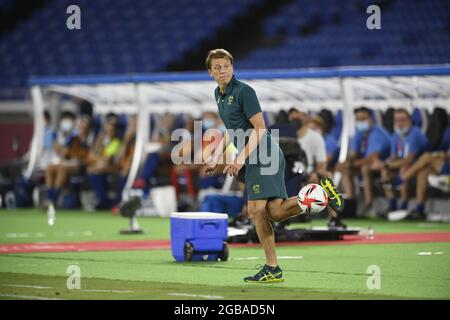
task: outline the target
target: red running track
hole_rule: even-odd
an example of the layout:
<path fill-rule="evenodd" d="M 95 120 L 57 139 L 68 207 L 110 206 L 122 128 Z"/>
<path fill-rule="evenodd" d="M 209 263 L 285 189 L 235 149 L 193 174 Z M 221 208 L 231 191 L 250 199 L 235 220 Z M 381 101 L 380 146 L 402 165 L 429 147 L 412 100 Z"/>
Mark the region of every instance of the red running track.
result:
<path fill-rule="evenodd" d="M 170 249 L 170 240 L 124 240 L 122 241 L 112 241 L 51 243 L 5 244 L 0 245 L 0 254 L 26 253 L 47 252 L 72 252 L 95 251 L 132 250 L 145 250 Z M 296 245 L 300 246 L 317 245 L 340 245 L 363 244 L 411 243 L 432 242 L 450 242 L 450 232 L 437 232 L 435 233 L 409 233 L 387 234 L 377 234 L 374 239 L 370 240 L 364 237 L 357 235 L 347 235 L 343 240 L 331 241 L 315 241 L 287 242 L 277 243 L 277 246 L 292 246 Z M 231 244 L 230 247 L 259 247 L 259 244 Z"/>

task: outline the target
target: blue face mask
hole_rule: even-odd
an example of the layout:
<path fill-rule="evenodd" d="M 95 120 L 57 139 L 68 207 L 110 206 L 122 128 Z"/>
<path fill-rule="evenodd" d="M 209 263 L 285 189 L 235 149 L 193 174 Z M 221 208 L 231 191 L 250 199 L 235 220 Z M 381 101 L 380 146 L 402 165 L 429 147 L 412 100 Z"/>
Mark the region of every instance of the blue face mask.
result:
<path fill-rule="evenodd" d="M 210 129 L 215 127 L 215 121 L 211 119 L 204 119 L 202 122 L 202 127 L 206 130 Z"/>
<path fill-rule="evenodd" d="M 366 132 L 370 129 L 369 122 L 367 121 L 356 121 L 356 130 L 362 132 Z"/>
<path fill-rule="evenodd" d="M 223 135 L 226 131 L 227 130 L 225 125 L 223 123 L 218 129 L 220 130 Z"/>
<path fill-rule="evenodd" d="M 394 130 L 399 136 L 405 137 L 408 133 L 410 128 L 401 128 L 395 127 Z"/>

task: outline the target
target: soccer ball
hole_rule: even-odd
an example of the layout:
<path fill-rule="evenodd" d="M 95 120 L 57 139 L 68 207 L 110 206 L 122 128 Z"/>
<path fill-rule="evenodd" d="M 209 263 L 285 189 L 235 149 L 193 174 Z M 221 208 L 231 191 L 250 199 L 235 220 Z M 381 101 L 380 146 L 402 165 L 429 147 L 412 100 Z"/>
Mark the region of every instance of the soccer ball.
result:
<path fill-rule="evenodd" d="M 324 210 L 328 203 L 328 196 L 324 190 L 320 185 L 316 184 L 308 184 L 301 189 L 298 194 L 298 203 L 301 209 L 302 209 L 302 213 L 311 213 L 315 214 L 319 213 Z"/>

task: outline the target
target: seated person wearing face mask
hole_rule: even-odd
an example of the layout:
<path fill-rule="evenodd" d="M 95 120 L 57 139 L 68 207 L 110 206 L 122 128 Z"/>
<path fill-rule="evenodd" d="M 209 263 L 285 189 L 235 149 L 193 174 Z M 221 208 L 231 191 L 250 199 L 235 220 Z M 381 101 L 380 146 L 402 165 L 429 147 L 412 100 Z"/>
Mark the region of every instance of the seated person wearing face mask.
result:
<path fill-rule="evenodd" d="M 54 211 L 54 206 L 58 201 L 59 195 L 61 190 L 64 186 L 69 176 L 78 173 L 85 164 L 88 152 L 88 144 L 87 140 L 90 126 L 90 119 L 83 117 L 79 122 L 77 130 L 75 130 L 74 121 L 75 123 L 75 115 L 70 112 L 64 112 L 61 118 L 58 135 L 53 147 L 55 152 L 55 156 L 46 171 L 46 181 L 49 205 L 48 211 L 51 216 Z"/>
<path fill-rule="evenodd" d="M 408 204 L 408 183 L 402 183 L 400 176 L 406 172 L 413 164 L 415 160 L 428 150 L 429 146 L 428 140 L 419 128 L 413 127 L 411 117 L 407 110 L 403 108 L 399 108 L 394 111 L 394 132 L 391 137 L 391 148 L 390 157 L 384 162 L 379 161 L 373 166 L 381 171 L 383 184 L 386 196 L 389 201 L 389 212 L 397 210 L 397 203 L 395 195 L 395 185 L 401 186 L 400 190 L 401 200 L 400 210 L 407 210 Z"/>
<path fill-rule="evenodd" d="M 416 181 L 416 207 L 408 212 L 408 219 L 426 219 L 425 205 L 428 188 L 428 184 L 433 187 L 447 193 L 450 192 L 450 127 L 447 128 L 442 137 L 441 144 L 430 152 L 425 152 L 404 172 L 400 176 L 400 180 L 403 184 L 407 184 L 409 180 L 414 178 Z"/>
<path fill-rule="evenodd" d="M 387 159 L 390 153 L 390 137 L 388 132 L 383 128 L 375 124 L 372 111 L 365 107 L 360 107 L 354 110 L 356 123 L 356 132 L 351 141 L 350 152 L 346 161 L 338 165 L 337 169 L 342 172 L 343 176 L 342 180 L 343 188 L 349 199 L 354 199 L 355 195 L 353 180 L 354 175 L 361 176 L 364 186 L 365 211 L 369 210 L 372 205 L 374 196 L 372 186 L 373 182 L 373 171 L 377 169 L 373 167 L 374 164 Z"/>

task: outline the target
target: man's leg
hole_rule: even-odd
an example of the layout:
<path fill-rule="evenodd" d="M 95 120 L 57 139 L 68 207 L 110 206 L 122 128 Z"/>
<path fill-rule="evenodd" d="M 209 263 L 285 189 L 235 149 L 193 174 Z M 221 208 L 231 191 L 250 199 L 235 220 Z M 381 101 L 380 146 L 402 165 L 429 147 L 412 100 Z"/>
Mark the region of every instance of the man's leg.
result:
<path fill-rule="evenodd" d="M 63 188 L 67 181 L 70 176 L 76 175 L 79 171 L 79 164 L 62 164 L 58 167 L 57 174 L 55 185 L 56 188 L 59 189 Z"/>
<path fill-rule="evenodd" d="M 425 169 L 420 170 L 417 176 L 416 181 L 416 202 L 417 202 L 415 211 L 419 216 L 420 217 L 425 217 L 425 206 L 426 196 L 428 184 L 428 177 L 430 170 L 427 168 L 423 168 Z"/>
<path fill-rule="evenodd" d="M 284 200 L 282 199 L 275 199 L 268 201 L 266 208 L 269 216 L 274 222 L 279 222 L 299 214 L 302 212 L 298 204 L 298 200 L 297 195 Z"/>
<path fill-rule="evenodd" d="M 408 206 L 409 192 L 409 183 L 407 182 L 403 183 L 402 183 L 400 187 L 400 191 L 401 201 L 400 210 L 407 210 Z M 405 172 L 406 172 L 407 169 L 401 169 L 400 173 L 398 174 L 400 175 Z"/>
<path fill-rule="evenodd" d="M 388 169 L 383 168 L 381 171 L 381 176 L 383 185 L 383 189 L 386 196 L 389 202 L 389 206 L 388 211 L 393 211 L 397 210 L 397 202 L 395 196 L 395 191 L 391 181 L 393 176 L 392 172 Z"/>
<path fill-rule="evenodd" d="M 421 170 L 430 166 L 432 161 L 432 157 L 431 153 L 427 152 L 420 156 L 418 160 L 411 165 L 408 169 L 403 171 L 400 176 L 405 181 L 406 181 L 417 175 Z"/>
<path fill-rule="evenodd" d="M 364 188 L 364 195 L 366 209 L 372 205 L 373 199 L 373 195 L 372 182 L 373 184 L 372 173 L 370 167 L 370 165 L 363 165 L 361 169 L 361 173 L 363 178 Z"/>
<path fill-rule="evenodd" d="M 353 183 L 353 174 L 351 169 L 347 168 L 344 167 L 342 171 L 342 188 L 348 199 L 354 199 L 355 195 Z"/>
<path fill-rule="evenodd" d="M 245 277 L 243 281 L 247 282 L 260 283 L 283 282 L 283 277 L 281 268 L 278 266 L 275 247 L 275 238 L 274 231 L 270 222 L 266 209 L 267 200 L 248 200 L 248 211 L 254 223 L 259 240 L 264 250 L 266 258 L 266 263 L 256 275 Z"/>
<path fill-rule="evenodd" d="M 54 203 L 54 191 L 56 176 L 58 166 L 56 165 L 49 165 L 46 170 L 45 173 L 45 177 L 47 189 L 47 196 L 50 203 Z"/>
<path fill-rule="evenodd" d="M 275 248 L 275 240 L 274 231 L 271 225 L 266 212 L 266 208 L 267 200 L 248 200 L 248 209 L 250 216 L 254 223 L 258 237 L 265 254 L 266 259 L 266 263 L 268 266 L 275 267 L 278 265 L 277 260 Z"/>

